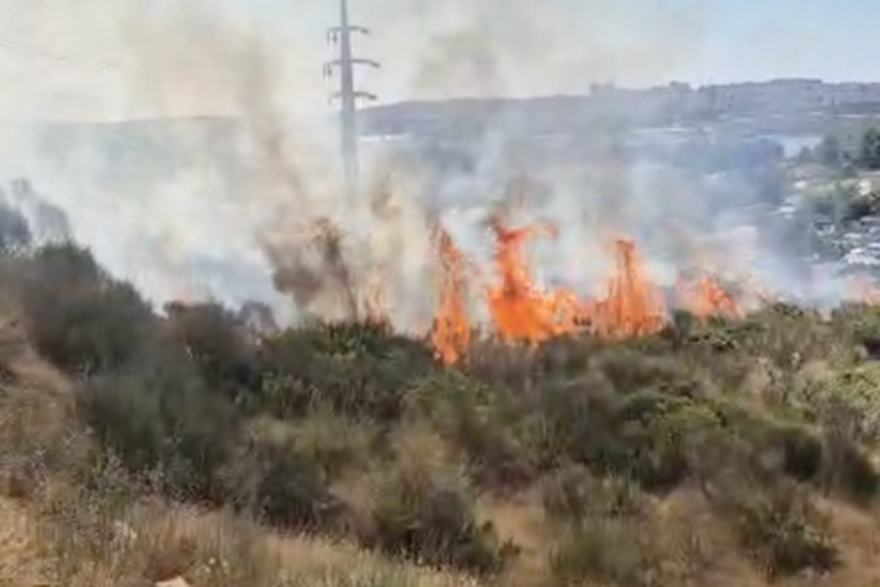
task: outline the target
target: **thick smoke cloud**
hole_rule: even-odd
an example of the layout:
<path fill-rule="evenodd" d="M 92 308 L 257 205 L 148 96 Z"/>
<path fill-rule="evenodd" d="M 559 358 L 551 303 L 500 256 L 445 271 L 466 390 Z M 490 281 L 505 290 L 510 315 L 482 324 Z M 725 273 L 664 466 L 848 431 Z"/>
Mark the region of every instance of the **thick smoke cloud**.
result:
<path fill-rule="evenodd" d="M 365 192 L 356 204 L 342 200 L 335 146 L 337 129 L 323 101 L 330 89 L 321 77 L 321 62 L 330 57 L 322 29 L 336 20 L 336 2 L 306 0 L 287 6 L 284 13 L 266 3 L 178 2 L 34 0 L 0 12 L 0 35 L 70 60 L 36 59 L 39 75 L 25 76 L 9 55 L 0 56 L 0 76 L 21 76 L 22 84 L 0 100 L 0 110 L 14 117 L 86 120 L 167 119 L 160 123 L 21 128 L 3 144 L 1 172 L 29 176 L 69 217 L 74 237 L 90 246 L 110 270 L 133 281 L 152 299 L 213 296 L 234 304 L 253 297 L 271 303 L 284 319 L 290 317 L 292 297 L 299 308 L 334 316 L 352 304 L 343 294 L 325 298 L 321 291 L 346 289 L 339 283 L 352 282 L 365 289 L 391 285 L 387 301 L 403 325 L 422 324 L 430 307 L 429 244 L 425 216 L 436 212 L 469 254 L 488 261 L 484 222 L 512 177 L 526 172 L 507 147 L 517 121 L 501 115 L 485 119 L 473 140 L 474 171 L 449 173 L 432 181 L 417 169 L 404 168 L 378 148 L 365 154 Z M 699 1 L 679 2 L 675 10 L 636 0 L 511 0 L 416 2 L 409 0 L 351 0 L 353 19 L 375 30 L 357 49 L 383 62 L 383 69 L 361 80 L 386 99 L 584 93 L 594 81 L 645 85 L 667 81 L 690 66 L 706 33 Z M 543 280 L 565 282 L 592 292 L 608 273 L 607 240 L 620 233 L 636 237 L 652 252 L 674 248 L 673 261 L 680 264 L 711 248 L 697 238 L 716 229 L 710 210 L 695 218 L 706 195 L 674 174 L 647 173 L 633 162 L 592 154 L 566 169 L 545 170 L 546 198 L 524 202 L 519 218 L 544 218 L 560 225 L 560 240 L 535 247 Z M 350 238 L 344 252 L 347 274 L 314 247 L 313 231 L 327 217 Z M 748 260 L 724 258 L 744 247 L 718 247 L 718 267 L 749 266 Z M 668 255 L 654 268 L 669 277 Z M 194 116 L 219 119 L 179 120 Z"/>

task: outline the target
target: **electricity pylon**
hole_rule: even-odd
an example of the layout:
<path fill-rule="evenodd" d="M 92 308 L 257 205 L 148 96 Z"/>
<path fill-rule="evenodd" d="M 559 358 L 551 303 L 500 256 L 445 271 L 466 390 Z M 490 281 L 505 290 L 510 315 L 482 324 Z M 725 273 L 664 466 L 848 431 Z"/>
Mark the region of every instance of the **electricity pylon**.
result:
<path fill-rule="evenodd" d="M 334 47 L 339 46 L 338 58 L 326 63 L 324 67 L 324 75 L 329 78 L 334 74 L 334 70 L 338 68 L 340 82 L 339 91 L 332 97 L 340 100 L 341 108 L 341 152 L 344 171 L 345 187 L 348 199 L 351 203 L 358 192 L 358 182 L 359 178 L 357 108 L 358 101 L 375 101 L 376 95 L 356 89 L 354 75 L 355 66 L 360 65 L 378 68 L 379 64 L 373 60 L 353 57 L 352 42 L 352 33 L 370 34 L 367 28 L 350 24 L 348 11 L 347 0 L 340 0 L 340 25 L 328 29 L 328 42 Z"/>

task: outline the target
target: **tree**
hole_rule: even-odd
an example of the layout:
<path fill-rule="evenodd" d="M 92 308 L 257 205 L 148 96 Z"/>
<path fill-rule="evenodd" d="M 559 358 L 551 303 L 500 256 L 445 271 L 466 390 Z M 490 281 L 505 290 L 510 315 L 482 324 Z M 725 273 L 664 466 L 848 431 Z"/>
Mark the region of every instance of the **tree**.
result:
<path fill-rule="evenodd" d="M 815 158 L 823 165 L 835 168 L 839 166 L 842 160 L 842 154 L 839 139 L 832 134 L 823 138 L 821 142 L 816 147 Z"/>
<path fill-rule="evenodd" d="M 860 162 L 862 166 L 873 170 L 880 169 L 880 129 L 872 128 L 866 131 L 862 138 L 860 153 Z"/>
<path fill-rule="evenodd" d="M 809 163 L 813 161 L 814 157 L 814 152 L 807 146 L 805 146 L 800 149 L 796 158 L 797 162 L 803 164 Z"/>
<path fill-rule="evenodd" d="M 32 235 L 27 221 L 21 213 L 10 207 L 0 204 L 0 255 L 8 255 L 18 253 L 30 246 L 32 239 Z"/>

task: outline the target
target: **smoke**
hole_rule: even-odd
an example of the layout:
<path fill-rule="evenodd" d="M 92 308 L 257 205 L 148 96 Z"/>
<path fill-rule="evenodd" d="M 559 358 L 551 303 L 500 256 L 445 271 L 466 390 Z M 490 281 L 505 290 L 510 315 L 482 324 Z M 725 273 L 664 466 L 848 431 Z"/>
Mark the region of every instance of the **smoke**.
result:
<path fill-rule="evenodd" d="M 325 213 L 334 175 L 325 144 L 316 139 L 329 135 L 319 120 L 304 130 L 276 109 L 276 101 L 291 89 L 278 63 L 285 53 L 268 50 L 273 38 L 250 24 L 190 3 L 187 7 L 150 8 L 134 2 L 98 2 L 105 11 L 96 11 L 93 4 L 36 2 L 15 13 L 15 21 L 3 21 L 11 27 L 30 27 L 35 44 L 52 36 L 46 23 L 77 22 L 78 41 L 54 42 L 58 54 L 75 46 L 80 60 L 96 55 L 98 46 L 107 54 L 114 84 L 91 84 L 93 76 L 80 77 L 92 98 L 111 85 L 122 98 L 105 109 L 104 115 L 121 110 L 162 120 L 112 125 L 55 124 L 30 126 L 5 145 L 5 158 L 16 174 L 28 174 L 70 217 L 75 238 L 92 248 L 100 262 L 116 274 L 134 282 L 157 306 L 173 298 L 213 297 L 235 305 L 254 298 L 271 303 L 281 316 L 290 317 L 290 303 L 273 285 L 271 260 L 263 249 L 294 218 L 304 223 Z M 52 107 L 49 114 L 64 116 L 65 109 Z"/>
<path fill-rule="evenodd" d="M 356 203 L 342 199 L 334 122 L 321 114 L 328 89 L 321 78 L 321 62 L 329 57 L 322 29 L 336 20 L 335 2 L 308 0 L 291 5 L 289 14 L 263 14 L 217 2 L 66 1 L 34 0 L 0 12 L 0 37 L 27 40 L 27 44 L 73 60 L 69 65 L 43 60 L 36 76 L 0 60 L 0 73 L 26 80 L 12 99 L 0 96 L 0 111 L 14 117 L 105 120 L 148 118 L 162 121 L 30 128 L 3 144 L 3 174 L 26 175 L 68 216 L 73 237 L 91 247 L 102 264 L 133 283 L 158 305 L 172 298 L 214 298 L 237 305 L 251 299 L 266 301 L 286 321 L 301 313 L 340 317 L 359 311 L 360 297 L 382 288 L 397 326 L 422 324 L 431 309 L 430 254 L 426 217 L 437 217 L 473 259 L 490 261 L 485 219 L 508 198 L 511 181 L 526 175 L 544 187 L 542 196 L 520 198 L 516 221 L 548 220 L 559 226 L 560 238 L 534 246 L 540 280 L 594 293 L 609 273 L 608 239 L 621 234 L 637 238 L 659 278 L 669 283 L 678 267 L 694 264 L 743 273 L 782 256 L 760 244 L 752 232 L 738 231 L 732 241 L 710 236 L 740 223 L 707 206 L 709 190 L 681 170 L 661 168 L 599 148 L 571 154 L 581 146 L 562 147 L 567 164 L 538 164 L 534 152 L 519 153 L 512 141 L 521 130 L 522 115 L 499 111 L 450 118 L 450 127 L 467 131 L 472 170 L 429 174 L 430 164 L 405 166 L 383 146 L 365 147 L 363 195 Z M 359 79 L 386 99 L 486 97 L 585 93 L 593 82 L 645 85 L 664 82 L 691 68 L 707 34 L 702 2 L 681 2 L 676 9 L 636 0 L 509 0 L 417 2 L 410 0 L 351 0 L 353 19 L 375 31 L 356 50 L 383 63 L 383 69 Z M 588 143 L 612 143 L 620 138 L 597 127 Z M 782 276 L 771 261 L 766 275 Z M 793 291 L 794 277 L 779 286 Z"/>

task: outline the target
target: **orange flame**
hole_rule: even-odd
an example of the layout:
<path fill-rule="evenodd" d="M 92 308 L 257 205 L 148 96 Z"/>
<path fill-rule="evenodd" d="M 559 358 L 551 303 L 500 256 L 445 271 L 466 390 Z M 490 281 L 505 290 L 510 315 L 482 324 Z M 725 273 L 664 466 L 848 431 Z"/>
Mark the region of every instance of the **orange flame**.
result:
<path fill-rule="evenodd" d="M 465 258 L 455 245 L 451 237 L 445 230 L 438 228 L 436 237 L 439 261 L 439 307 L 430 337 L 438 358 L 447 365 L 457 363 L 468 349 L 471 342 L 471 329 L 467 313 L 466 293 L 467 289 L 467 282 Z"/>
<path fill-rule="evenodd" d="M 524 258 L 524 248 L 528 239 L 542 233 L 556 236 L 555 228 L 544 225 L 530 225 L 512 229 L 504 226 L 496 217 L 491 224 L 495 240 L 494 267 L 500 282 L 487 287 L 486 297 L 493 330 L 507 344 L 526 342 L 534 346 L 553 337 L 582 331 L 587 324 L 596 336 L 616 339 L 651 335 L 663 329 L 668 320 L 668 313 L 660 289 L 649 279 L 633 240 L 618 239 L 614 242 L 615 268 L 604 297 L 597 300 L 583 300 L 567 288 L 542 292 L 536 287 Z M 430 335 L 437 357 L 446 364 L 458 363 L 470 348 L 472 332 L 466 306 L 468 278 L 465 257 L 455 246 L 449 234 L 438 229 L 437 247 L 439 262 L 439 305 Z M 734 298 L 712 280 L 704 277 L 692 289 L 680 288 L 687 295 L 686 301 L 698 316 L 721 314 L 737 316 L 742 314 Z"/>
<path fill-rule="evenodd" d="M 621 338 L 643 336 L 655 333 L 661 330 L 666 323 L 666 309 L 659 289 L 647 280 L 641 261 L 637 255 L 635 244 L 632 240 L 618 238 L 615 242 L 616 270 L 608 286 L 608 292 L 605 298 L 597 302 L 590 307 L 585 317 L 592 323 L 597 335 L 610 338 Z"/>
<path fill-rule="evenodd" d="M 721 287 L 717 282 L 707 276 L 702 276 L 692 284 L 688 284 L 681 278 L 678 284 L 678 292 L 685 308 L 699 319 L 704 321 L 713 316 L 722 316 L 730 318 L 738 318 L 742 316 L 742 312 L 735 298 Z"/>
<path fill-rule="evenodd" d="M 496 245 L 494 258 L 495 266 L 500 278 L 500 284 L 489 287 L 487 294 L 490 313 L 494 327 L 501 338 L 508 344 L 523 341 L 536 345 L 554 336 L 562 334 L 574 325 L 572 306 L 573 295 L 566 292 L 544 294 L 536 288 L 524 258 L 524 248 L 527 241 L 542 232 L 555 237 L 557 233 L 554 227 L 547 225 L 531 225 L 513 229 L 503 226 L 498 218 L 494 218 L 491 223 Z"/>
<path fill-rule="evenodd" d="M 862 276 L 856 276 L 851 279 L 850 287 L 854 294 L 854 297 L 864 304 L 872 305 L 876 305 L 880 304 L 880 290 L 866 278 Z"/>
<path fill-rule="evenodd" d="M 387 305 L 384 300 L 384 291 L 378 286 L 369 289 L 362 299 L 363 303 L 364 319 L 366 323 L 379 327 L 390 328 L 390 321 L 387 310 Z"/>

